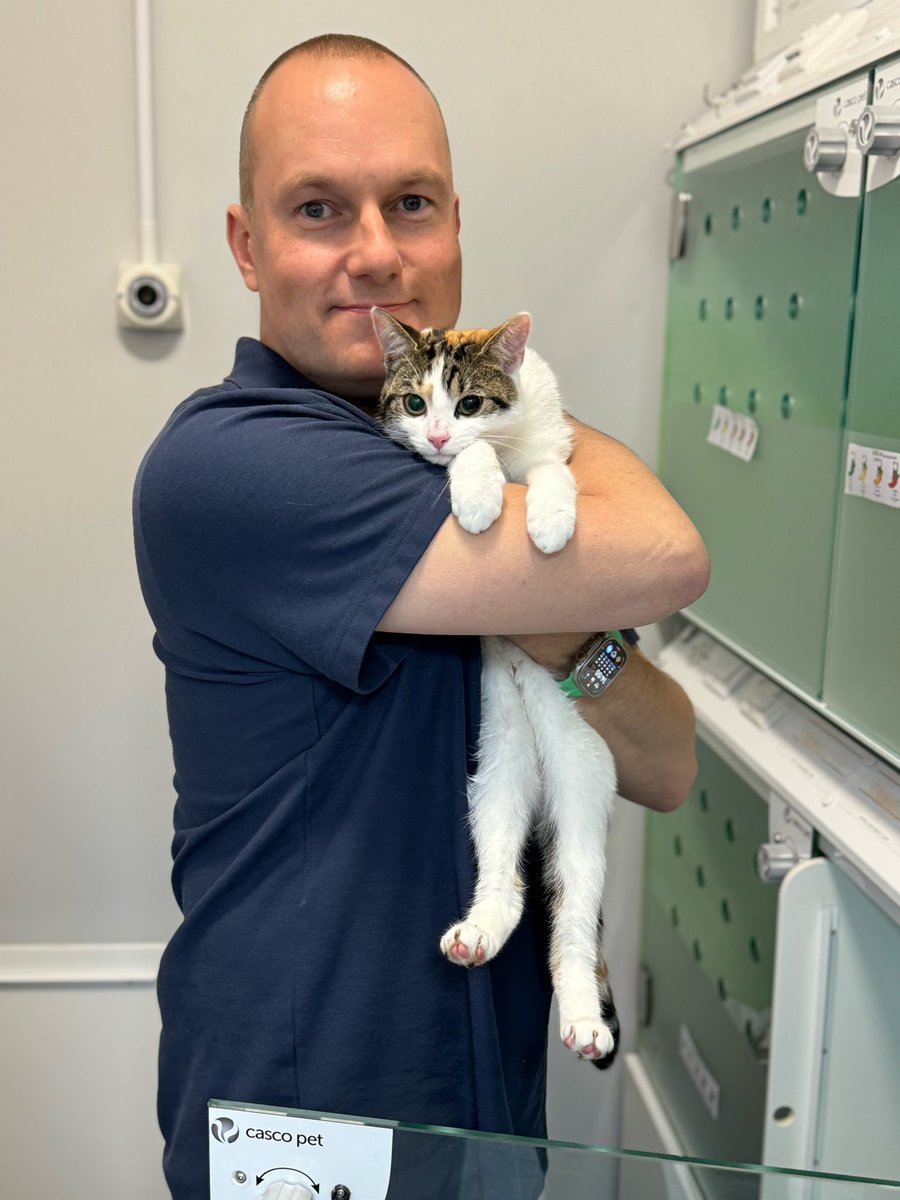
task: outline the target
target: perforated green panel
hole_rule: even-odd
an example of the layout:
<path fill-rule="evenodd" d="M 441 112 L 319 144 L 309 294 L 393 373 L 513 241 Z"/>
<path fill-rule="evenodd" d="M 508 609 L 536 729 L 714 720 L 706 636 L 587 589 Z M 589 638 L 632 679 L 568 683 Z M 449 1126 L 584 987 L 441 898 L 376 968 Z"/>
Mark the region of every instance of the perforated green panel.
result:
<path fill-rule="evenodd" d="M 650 1022 L 639 1034 L 638 1047 L 688 1152 L 703 1157 L 723 1157 L 746 1162 L 760 1161 L 766 1081 L 765 1053 L 772 988 L 777 888 L 760 883 L 755 867 L 756 849 L 767 837 L 767 809 L 764 801 L 706 746 L 698 742 L 699 775 L 688 800 L 673 814 L 648 814 L 646 850 L 642 958 L 651 975 Z M 718 1120 L 711 1117 L 679 1055 L 679 1031 L 684 1023 L 721 1089 Z"/>
<path fill-rule="evenodd" d="M 691 194 L 686 255 L 673 265 L 670 276 L 661 467 L 663 480 L 697 524 L 709 547 L 713 569 L 710 588 L 693 609 L 704 621 L 812 695 L 821 695 L 827 607 L 841 448 L 842 412 L 860 202 L 828 196 L 802 167 L 802 130 L 681 175 L 679 186 Z M 752 415 L 761 429 L 754 459 L 747 463 L 705 442 L 715 403 Z"/>
<path fill-rule="evenodd" d="M 895 752 L 900 754 L 900 706 L 897 699 L 900 665 L 900 512 L 859 497 L 844 496 L 841 503 L 825 690 L 829 707 Z M 847 424 L 847 442 L 900 453 L 900 339 L 897 335 L 897 283 L 900 278 L 900 180 L 867 196 L 862 241 Z"/>

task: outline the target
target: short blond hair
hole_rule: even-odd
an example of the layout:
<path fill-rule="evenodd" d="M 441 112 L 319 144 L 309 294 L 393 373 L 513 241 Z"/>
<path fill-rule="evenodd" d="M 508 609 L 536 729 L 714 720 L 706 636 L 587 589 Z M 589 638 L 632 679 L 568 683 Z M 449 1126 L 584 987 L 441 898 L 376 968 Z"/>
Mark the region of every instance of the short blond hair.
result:
<path fill-rule="evenodd" d="M 288 49 L 272 62 L 263 74 L 255 87 L 245 111 L 241 128 L 239 160 L 240 203 L 248 213 L 252 213 L 253 201 L 253 183 L 256 161 L 256 149 L 252 129 L 252 117 L 261 94 L 269 78 L 280 65 L 293 58 L 306 57 L 319 61 L 327 59 L 393 59 L 411 73 L 423 86 L 434 101 L 443 122 L 443 116 L 436 98 L 427 83 L 407 61 L 384 45 L 365 37 L 346 34 L 325 34 L 311 38 Z"/>

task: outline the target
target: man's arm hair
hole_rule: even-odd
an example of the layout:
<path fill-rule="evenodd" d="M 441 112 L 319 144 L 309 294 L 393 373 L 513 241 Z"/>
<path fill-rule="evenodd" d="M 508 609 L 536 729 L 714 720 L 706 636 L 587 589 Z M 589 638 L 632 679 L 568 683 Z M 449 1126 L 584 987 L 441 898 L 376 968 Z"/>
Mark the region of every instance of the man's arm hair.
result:
<path fill-rule="evenodd" d="M 710 567 L 705 547 L 692 523 L 647 466 L 622 444 L 573 420 L 574 446 L 570 464 L 579 488 L 575 534 L 563 550 L 546 556 L 533 545 L 526 530 L 525 485 L 505 484 L 502 514 L 490 528 L 477 536 L 463 531 L 454 517 L 448 517 L 378 625 L 378 630 L 401 633 L 499 635 L 612 629 L 650 624 L 691 603 L 707 589 Z"/>

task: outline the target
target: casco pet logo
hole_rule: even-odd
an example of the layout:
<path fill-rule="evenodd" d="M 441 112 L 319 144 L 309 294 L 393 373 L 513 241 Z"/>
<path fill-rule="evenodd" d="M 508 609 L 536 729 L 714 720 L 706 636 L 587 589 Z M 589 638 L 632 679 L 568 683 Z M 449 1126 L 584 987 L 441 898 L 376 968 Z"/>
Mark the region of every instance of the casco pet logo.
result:
<path fill-rule="evenodd" d="M 211 1131 L 213 1136 L 218 1142 L 225 1143 L 232 1143 L 236 1141 L 239 1135 L 240 1131 L 235 1122 L 229 1118 L 219 1118 L 214 1121 L 211 1126 Z"/>

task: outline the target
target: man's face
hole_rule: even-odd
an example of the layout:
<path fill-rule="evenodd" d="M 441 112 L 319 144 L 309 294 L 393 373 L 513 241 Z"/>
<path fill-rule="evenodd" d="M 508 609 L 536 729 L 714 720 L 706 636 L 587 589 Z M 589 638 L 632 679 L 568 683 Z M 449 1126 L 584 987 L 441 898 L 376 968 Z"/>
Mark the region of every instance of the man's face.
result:
<path fill-rule="evenodd" d="M 317 385 L 345 396 L 360 398 L 378 395 L 384 376 L 382 356 L 368 312 L 376 304 L 416 328 L 454 326 L 459 313 L 461 272 L 458 199 L 453 191 L 450 160 L 442 120 L 433 99 L 416 78 L 394 60 L 316 60 L 300 58 L 283 63 L 267 81 L 252 118 L 256 152 L 252 217 L 235 204 L 228 209 L 229 242 L 248 287 L 260 295 L 260 338 Z"/>

